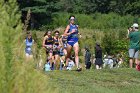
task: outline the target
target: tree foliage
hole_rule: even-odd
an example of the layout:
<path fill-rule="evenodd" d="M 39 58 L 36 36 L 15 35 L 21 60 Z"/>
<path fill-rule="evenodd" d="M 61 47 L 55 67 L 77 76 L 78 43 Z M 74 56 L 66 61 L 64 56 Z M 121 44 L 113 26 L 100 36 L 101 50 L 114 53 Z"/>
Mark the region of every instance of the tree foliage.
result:
<path fill-rule="evenodd" d="M 140 0 L 18 0 L 19 6 L 20 4 L 20 8 L 22 11 L 22 18 L 24 21 L 25 17 L 25 16 L 28 10 L 30 9 L 32 13 L 31 19 L 31 23 L 33 23 L 37 25 L 34 27 L 40 26 L 44 24 L 46 25 L 49 24 L 53 21 L 52 19 L 52 15 L 57 12 L 64 12 L 80 14 L 93 14 L 97 12 L 107 14 L 111 12 L 113 12 L 118 14 L 122 16 L 123 15 L 131 14 L 132 15 L 139 15 L 140 13 Z"/>

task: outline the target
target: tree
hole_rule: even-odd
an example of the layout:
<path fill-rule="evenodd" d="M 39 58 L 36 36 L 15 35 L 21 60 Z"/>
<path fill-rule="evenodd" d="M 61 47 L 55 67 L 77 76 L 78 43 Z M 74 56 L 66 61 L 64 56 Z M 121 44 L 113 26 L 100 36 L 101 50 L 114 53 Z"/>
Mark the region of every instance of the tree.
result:
<path fill-rule="evenodd" d="M 22 21 L 24 22 L 26 14 L 29 9 L 31 10 L 31 16 L 30 25 L 34 27 L 38 28 L 45 25 L 45 26 L 47 25 L 48 26 L 52 24 L 53 20 L 53 14 L 57 14 L 61 12 L 65 12 L 77 14 L 93 14 L 97 12 L 98 13 L 107 14 L 111 12 L 114 12 L 122 16 L 129 14 L 134 15 L 139 15 L 140 13 L 140 0 L 18 0 L 19 5 L 22 12 Z"/>
<path fill-rule="evenodd" d="M 22 20 L 24 23 L 25 17 L 26 15 L 28 10 L 30 9 L 31 11 L 31 15 L 30 26 L 31 24 L 34 25 L 33 27 L 39 28 L 37 27 L 44 25 L 45 23 L 45 25 L 49 24 L 52 20 L 51 16 L 53 16 L 51 15 L 59 9 L 59 5 L 58 7 L 59 4 L 55 5 L 59 0 L 18 0 L 18 2 L 20 6 L 20 8 L 22 12 Z"/>

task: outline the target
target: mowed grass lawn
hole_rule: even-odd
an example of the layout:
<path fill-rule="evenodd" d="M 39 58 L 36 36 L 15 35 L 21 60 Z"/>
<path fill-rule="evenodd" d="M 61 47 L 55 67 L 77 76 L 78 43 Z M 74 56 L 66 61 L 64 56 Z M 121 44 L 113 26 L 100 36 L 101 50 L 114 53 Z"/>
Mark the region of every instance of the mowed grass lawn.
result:
<path fill-rule="evenodd" d="M 57 93 L 140 93 L 140 72 L 136 71 L 135 69 L 121 68 L 120 69 L 116 69 L 108 70 L 110 69 L 98 70 L 84 70 L 80 72 L 72 71 L 56 71 L 46 72 L 45 75 L 47 75 L 49 78 L 48 82 L 49 84 L 49 88 L 50 86 L 52 90 L 50 90 L 54 93 L 54 92 L 52 91 L 57 90 Z"/>

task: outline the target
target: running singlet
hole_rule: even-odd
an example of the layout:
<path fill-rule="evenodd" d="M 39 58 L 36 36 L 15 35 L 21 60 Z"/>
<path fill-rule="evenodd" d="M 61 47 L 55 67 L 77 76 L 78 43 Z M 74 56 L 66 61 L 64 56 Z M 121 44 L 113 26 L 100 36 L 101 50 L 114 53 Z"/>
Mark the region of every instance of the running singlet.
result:
<path fill-rule="evenodd" d="M 53 37 L 51 36 L 52 37 L 44 36 L 47 38 L 45 42 L 45 45 L 53 45 Z"/>
<path fill-rule="evenodd" d="M 78 27 L 79 26 L 75 25 L 70 24 L 70 28 L 68 32 L 68 33 L 73 31 L 73 30 L 77 31 L 73 33 L 68 36 L 67 43 L 73 47 L 76 42 L 77 44 L 78 40 Z"/>
<path fill-rule="evenodd" d="M 67 38 L 69 37 L 66 36 L 62 36 L 62 42 L 65 43 L 67 42 Z"/>
<path fill-rule="evenodd" d="M 68 36 L 68 38 L 78 38 L 78 25 L 74 25 L 70 24 L 70 28 L 68 32 L 68 33 L 71 32 L 73 31 L 71 30 L 75 30 L 76 32 L 71 34 L 71 35 Z"/>
<path fill-rule="evenodd" d="M 62 36 L 62 41 L 64 48 L 67 48 L 67 40 L 68 36 Z"/>
<path fill-rule="evenodd" d="M 33 40 L 30 41 L 30 43 L 27 37 L 26 39 L 26 43 L 25 41 L 26 45 L 25 52 L 30 55 L 31 55 L 32 51 L 31 48 L 33 44 Z"/>
<path fill-rule="evenodd" d="M 54 45 L 59 46 L 59 42 L 58 39 L 54 38 Z"/>
<path fill-rule="evenodd" d="M 59 52 L 60 56 L 64 56 L 63 48 L 60 48 Z"/>

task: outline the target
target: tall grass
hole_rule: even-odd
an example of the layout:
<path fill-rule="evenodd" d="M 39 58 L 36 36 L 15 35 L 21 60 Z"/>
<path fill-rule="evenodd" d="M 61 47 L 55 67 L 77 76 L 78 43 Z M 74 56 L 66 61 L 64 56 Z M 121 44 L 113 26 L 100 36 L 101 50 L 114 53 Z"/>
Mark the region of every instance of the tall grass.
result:
<path fill-rule="evenodd" d="M 45 92 L 50 93 L 50 91 L 53 93 L 57 91 L 57 88 L 53 88 L 49 87 L 48 82 L 47 76 L 43 74 L 35 68 L 36 62 L 36 60 L 34 60 L 26 61 L 25 57 L 24 48 L 24 39 L 25 33 L 22 33 L 22 25 L 20 19 L 21 16 L 19 12 L 18 11 L 18 7 L 16 1 L 17 0 L 9 0 L 5 2 L 5 0 L 1 0 L 0 7 L 0 8 L 2 11 L 0 13 L 0 27 L 1 25 L 0 34 L 0 61 L 0 93 L 47 93 Z"/>

